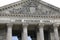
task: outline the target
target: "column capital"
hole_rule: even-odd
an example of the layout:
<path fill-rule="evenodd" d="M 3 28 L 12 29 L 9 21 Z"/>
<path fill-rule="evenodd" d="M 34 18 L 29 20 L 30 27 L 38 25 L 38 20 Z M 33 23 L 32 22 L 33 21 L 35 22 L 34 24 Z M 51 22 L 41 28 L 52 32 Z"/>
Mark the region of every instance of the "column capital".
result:
<path fill-rule="evenodd" d="M 8 23 L 7 26 L 10 27 L 8 26 L 12 27 L 14 25 L 12 23 Z"/>
<path fill-rule="evenodd" d="M 23 23 L 22 25 L 24 26 L 28 26 L 28 23 Z"/>
<path fill-rule="evenodd" d="M 39 27 L 44 27 L 45 24 L 41 23 L 39 23 Z"/>
<path fill-rule="evenodd" d="M 53 24 L 53 27 L 59 27 L 59 24 Z"/>

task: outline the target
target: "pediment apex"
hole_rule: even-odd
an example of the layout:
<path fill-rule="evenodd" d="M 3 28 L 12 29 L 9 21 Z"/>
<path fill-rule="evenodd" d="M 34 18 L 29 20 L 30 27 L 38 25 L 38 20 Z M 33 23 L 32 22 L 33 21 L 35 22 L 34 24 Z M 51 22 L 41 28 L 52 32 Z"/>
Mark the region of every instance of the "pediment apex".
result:
<path fill-rule="evenodd" d="M 9 9 L 22 5 L 30 1 L 27 0 L 26 1 L 22 1 L 24 2 L 20 1 L 16 2 L 2 7 L 0 7 L 0 11 L 8 10 Z M 43 1 L 38 1 L 40 0 L 36 1 L 34 0 L 34 2 L 38 3 L 38 2 L 43 5 L 47 6 L 59 12 L 60 12 L 60 8 L 54 6 L 47 3 Z"/>

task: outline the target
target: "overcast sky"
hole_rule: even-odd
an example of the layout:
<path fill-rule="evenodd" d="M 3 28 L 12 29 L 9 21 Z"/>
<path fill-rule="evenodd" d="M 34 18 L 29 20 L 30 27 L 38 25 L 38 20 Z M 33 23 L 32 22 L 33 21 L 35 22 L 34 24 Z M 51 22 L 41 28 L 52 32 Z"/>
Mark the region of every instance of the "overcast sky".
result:
<path fill-rule="evenodd" d="M 41 0 L 44 1 L 55 6 L 60 8 L 60 0 Z M 5 5 L 18 1 L 22 1 L 20 0 L 0 0 L 0 7 Z M 12 39 L 13 40 L 17 40 L 17 37 L 14 36 Z M 28 37 L 28 40 L 30 40 L 30 37 Z"/>
<path fill-rule="evenodd" d="M 60 8 L 60 0 L 41 0 L 46 2 L 50 4 L 51 4 Z M 5 5 L 18 1 L 22 1 L 20 0 L 0 0 L 0 7 Z"/>

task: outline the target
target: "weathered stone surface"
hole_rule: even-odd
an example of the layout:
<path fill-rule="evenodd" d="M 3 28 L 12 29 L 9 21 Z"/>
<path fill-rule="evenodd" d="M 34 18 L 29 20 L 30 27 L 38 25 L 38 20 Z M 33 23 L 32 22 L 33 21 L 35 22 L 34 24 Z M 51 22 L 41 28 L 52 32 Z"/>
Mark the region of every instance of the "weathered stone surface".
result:
<path fill-rule="evenodd" d="M 24 6 L 23 4 L 21 8 L 20 7 L 16 9 L 14 8 L 11 10 L 9 10 L 11 14 L 12 13 L 17 14 L 21 14 L 32 15 L 32 14 L 35 15 L 59 15 L 60 13 L 59 13 L 56 11 L 48 7 L 43 5 L 44 4 L 40 4 L 39 2 L 31 1 L 33 2 L 26 2 Z M 32 11 L 30 10 L 32 9 Z M 35 9 L 35 13 L 34 11 Z M 34 8 L 32 8 L 32 7 L 33 7 Z"/>
<path fill-rule="evenodd" d="M 2 13 L 4 13 L 8 14 L 6 13 L 10 14 L 8 13 L 13 14 L 17 14 L 15 15 L 19 14 L 22 15 L 20 14 L 27 15 L 60 15 L 60 13 L 57 11 L 43 4 L 39 1 L 32 0 L 34 1 L 29 0 L 27 1 L 25 0 L 25 2 L 22 2 L 22 4 L 11 9 L 7 10 L 7 13 L 6 11 L 2 11 Z M 32 9 L 32 10 L 31 11 L 31 9 Z"/>

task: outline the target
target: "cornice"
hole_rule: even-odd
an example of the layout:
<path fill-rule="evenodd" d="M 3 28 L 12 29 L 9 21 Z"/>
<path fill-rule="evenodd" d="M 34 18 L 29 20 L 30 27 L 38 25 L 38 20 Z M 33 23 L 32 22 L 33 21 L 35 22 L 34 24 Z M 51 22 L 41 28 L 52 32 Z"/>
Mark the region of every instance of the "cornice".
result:
<path fill-rule="evenodd" d="M 28 0 L 26 1 L 20 1 L 7 5 L 6 5 L 2 7 L 0 7 L 0 11 L 9 10 L 7 9 L 13 8 L 17 6 L 23 5 L 24 3 L 28 2 Z M 39 2 L 44 5 L 50 7 L 50 8 L 55 10 L 59 12 L 60 12 L 60 8 L 54 6 L 42 1 L 39 1 Z M 38 2 L 38 1 L 34 1 L 37 2 Z"/>
<path fill-rule="evenodd" d="M 60 8 L 57 7 L 51 4 L 47 3 L 43 1 L 40 1 L 40 3 L 51 8 L 52 9 L 56 10 L 56 11 L 60 12 Z"/>
<path fill-rule="evenodd" d="M 28 1 L 21 1 L 23 2 L 19 1 L 18 2 L 12 3 L 11 4 L 0 7 L 0 11 L 8 10 L 9 9 L 19 6 L 25 3 L 26 2 Z"/>
<path fill-rule="evenodd" d="M 26 15 L 14 14 L 0 14 L 0 17 L 15 17 L 26 18 L 39 18 L 46 19 L 44 18 L 51 19 L 60 19 L 60 16 L 58 15 L 53 15 L 55 16 L 51 15 Z"/>

